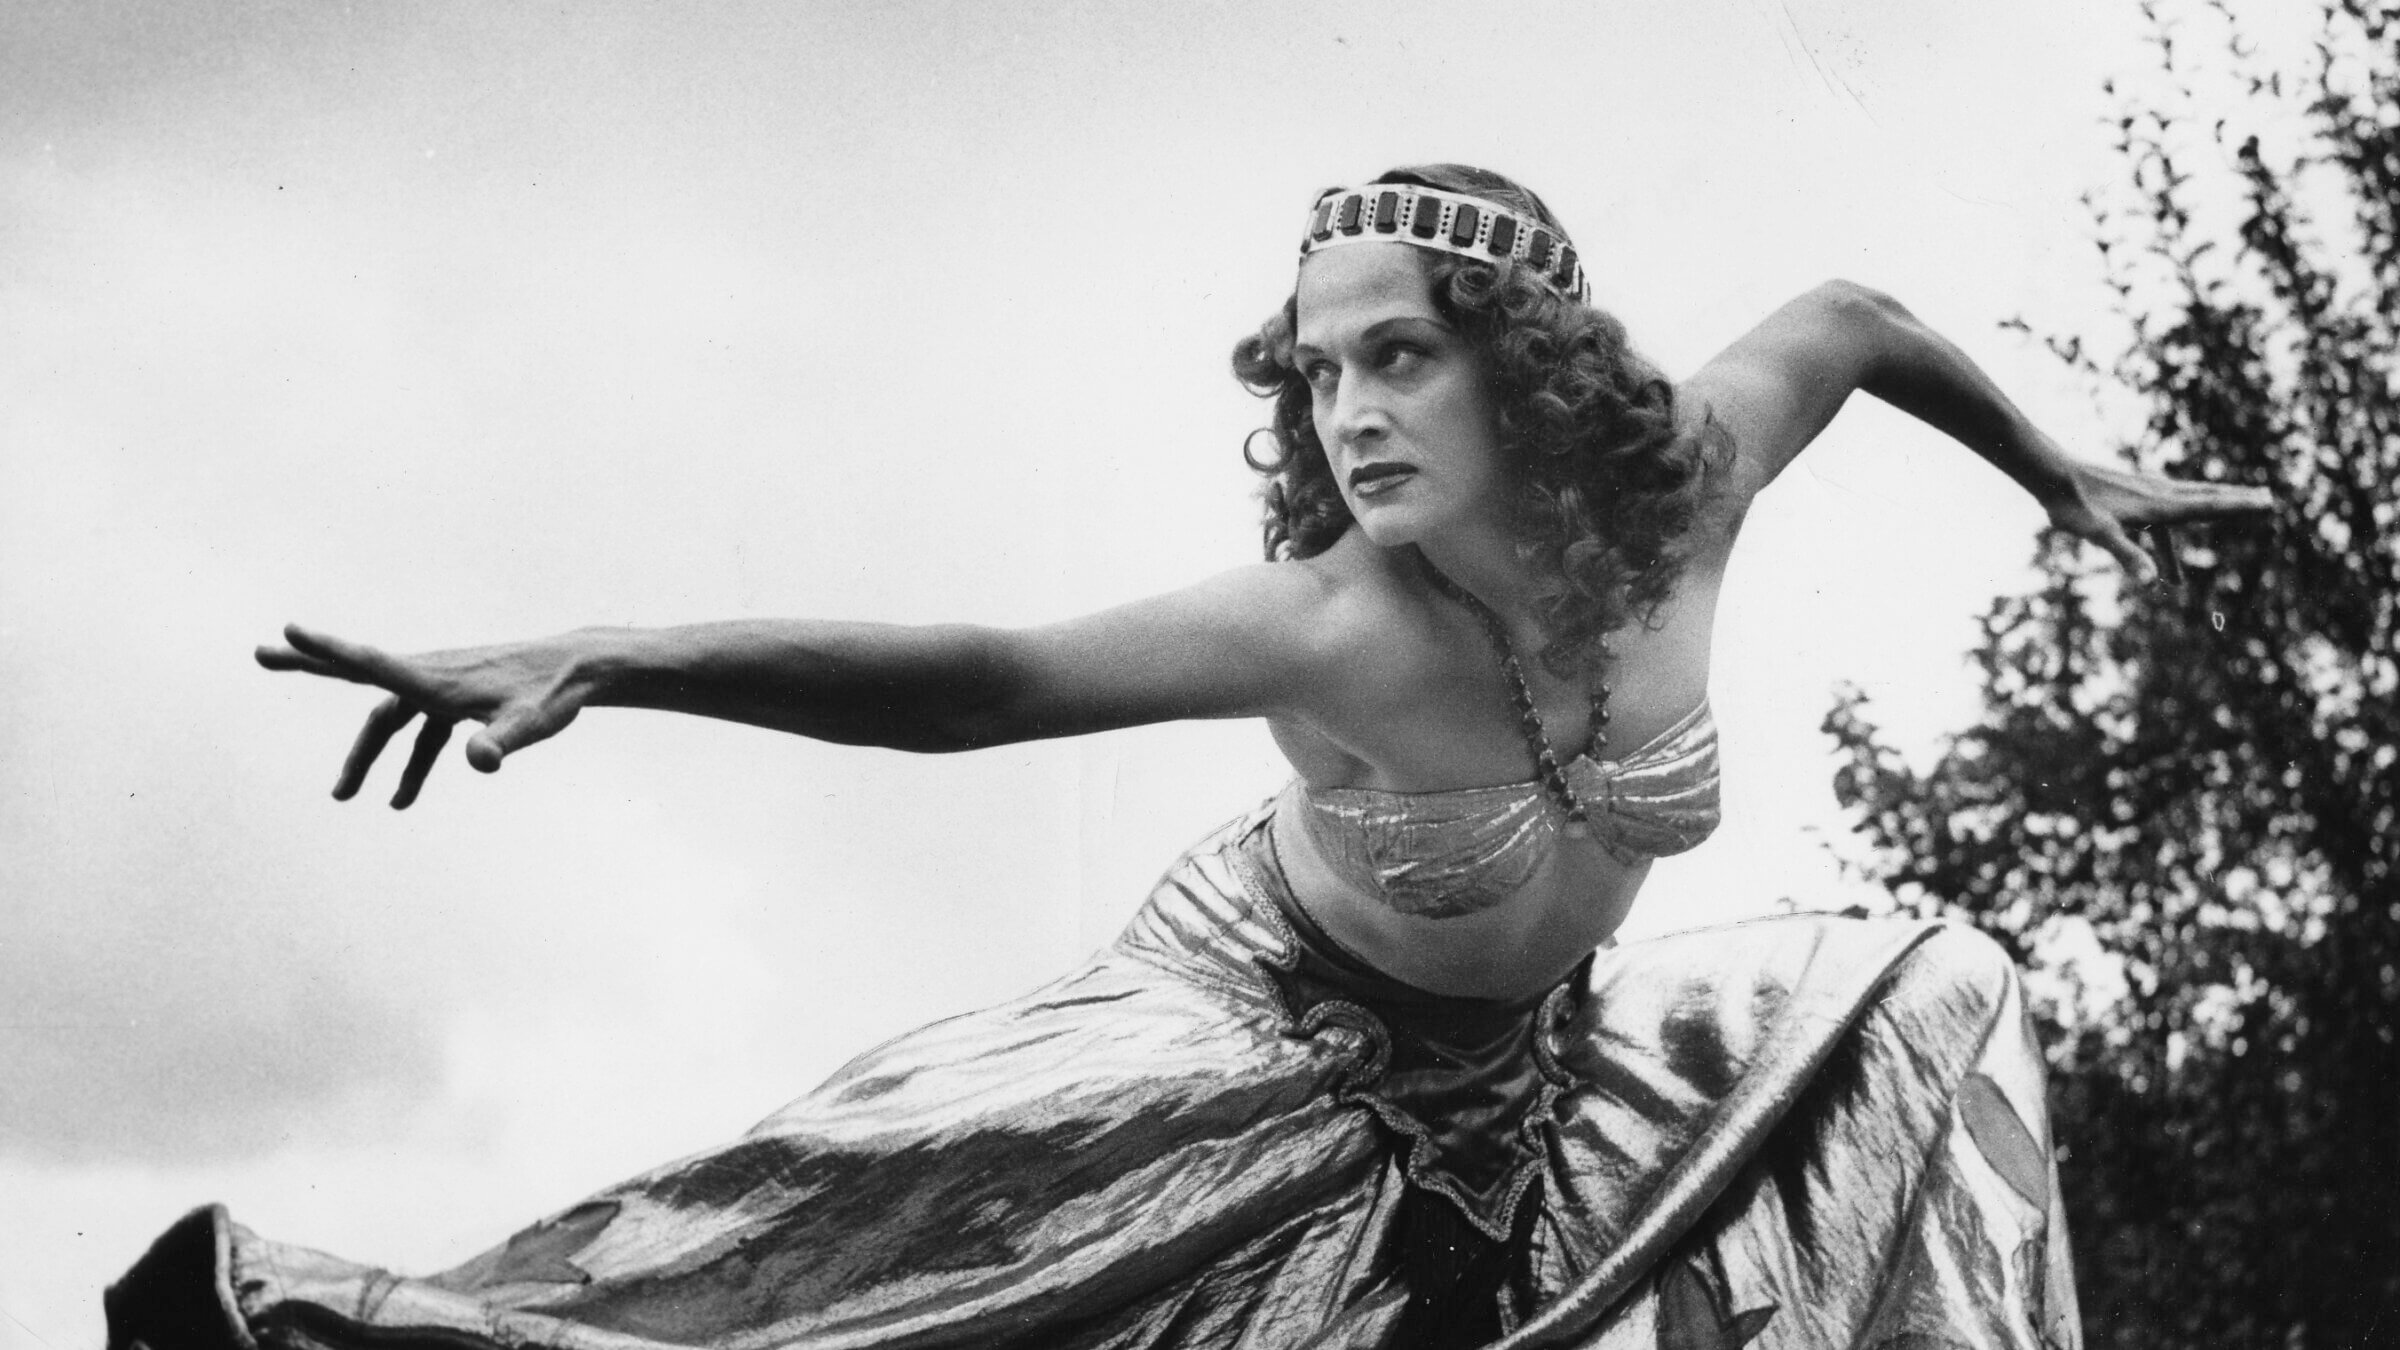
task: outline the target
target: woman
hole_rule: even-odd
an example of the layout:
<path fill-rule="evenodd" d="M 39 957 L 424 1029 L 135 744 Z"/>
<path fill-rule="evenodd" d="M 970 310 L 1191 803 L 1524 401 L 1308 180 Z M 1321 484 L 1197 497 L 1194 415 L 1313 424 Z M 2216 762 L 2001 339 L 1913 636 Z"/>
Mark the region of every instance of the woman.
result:
<path fill-rule="evenodd" d="M 1959 353 L 1882 296 L 1837 282 L 1786 305 L 1676 390 L 1630 354 L 1618 324 L 1586 305 L 1576 254 L 1540 200 L 1497 174 L 1438 165 L 1323 194 L 1309 218 L 1295 295 L 1234 357 L 1238 375 L 1275 400 L 1266 563 L 1088 618 L 1025 631 L 798 622 L 606 632 L 403 659 L 294 627 L 262 664 L 384 687 L 334 790 L 347 799 L 397 732 L 423 718 L 393 803 L 413 801 L 457 722 L 482 722 L 465 752 L 486 773 L 596 705 L 675 709 L 845 742 L 952 751 L 1186 717 L 1265 717 L 1298 775 L 1287 791 L 1186 854 L 1112 949 L 1025 1000 L 932 1026 L 873 1051 L 739 1141 L 613 1188 L 445 1274 L 414 1281 L 255 1238 L 211 1207 L 186 1218 L 111 1293 L 112 1343 L 651 1346 L 1728 1345 L 2074 1344 L 2078 1338 L 2034 1054 L 2013 973 L 1987 942 L 1955 930 L 1795 917 L 1605 951 L 1654 858 L 1694 846 L 1716 823 L 1717 750 L 1706 698 L 1712 611 L 1747 505 L 1860 388 L 1975 448 L 2144 580 L 2155 570 L 2127 531 L 2262 508 L 2260 492 L 2170 482 L 2072 464 Z"/>

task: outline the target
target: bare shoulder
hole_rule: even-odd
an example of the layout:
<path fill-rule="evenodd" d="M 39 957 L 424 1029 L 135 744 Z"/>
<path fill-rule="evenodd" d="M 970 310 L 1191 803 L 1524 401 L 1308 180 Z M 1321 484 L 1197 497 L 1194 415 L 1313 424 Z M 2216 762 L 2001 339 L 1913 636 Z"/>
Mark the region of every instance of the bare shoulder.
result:
<path fill-rule="evenodd" d="M 1314 715 L 1358 696 L 1361 673 L 1373 669 L 1378 645 L 1391 637 L 1395 588 L 1379 566 L 1378 551 L 1352 535 L 1314 558 L 1235 567 L 1182 589 L 1030 633 L 1037 645 L 1076 665 L 1106 666 L 1126 675 L 1151 669 L 1175 684 L 1208 691 L 1204 715 Z"/>
<path fill-rule="evenodd" d="M 1719 559 L 1730 547 L 1752 502 L 1839 412 L 1874 353 L 1876 337 L 1896 308 L 1889 298 L 1855 283 L 1833 281 L 1819 285 L 1785 303 L 1676 386 L 1680 414 L 1693 423 L 1712 418 L 1733 439 L 1733 455 L 1713 493 L 1705 524 Z"/>
<path fill-rule="evenodd" d="M 1678 415 L 1687 427 L 1695 429 L 1705 421 L 1714 422 L 1731 441 L 1731 456 L 1715 468 L 1718 480 L 1710 501 L 1721 525 L 1736 526 L 1751 501 L 1772 477 L 1775 448 L 1790 417 L 1790 386 L 1796 373 L 1782 352 L 1767 344 L 1749 339 L 1722 353 L 1677 385 Z"/>
<path fill-rule="evenodd" d="M 1008 725 L 1041 736 L 1070 735 L 1186 718 L 1311 717 L 1345 697 L 1340 623 L 1328 619 L 1344 609 L 1342 577 L 1326 569 L 1285 563 L 1242 566 L 1181 588 L 1035 628 L 976 630 L 971 637 L 976 661 L 991 670 Z"/>
<path fill-rule="evenodd" d="M 1238 648 L 1274 651 L 1285 661 L 1335 658 L 1340 654 L 1337 635 L 1345 626 L 1339 617 L 1357 603 L 1355 579 L 1342 567 L 1322 556 L 1305 560 L 1253 564 L 1226 571 L 1158 601 L 1191 614 L 1211 638 Z"/>
<path fill-rule="evenodd" d="M 1406 581 L 1407 557 L 1376 546 L 1354 531 L 1319 556 L 1275 564 L 1295 596 L 1304 596 L 1307 632 L 1301 638 L 1312 675 L 1308 697 L 1296 701 L 1270 723 L 1278 744 L 1304 778 L 1317 783 L 1356 782 L 1388 758 L 1391 727 L 1417 724 L 1429 689 L 1445 690 L 1452 703 L 1460 676 L 1455 654 L 1445 649 L 1421 588 Z M 1470 664 L 1475 675 L 1488 674 L 1481 665 Z"/>
<path fill-rule="evenodd" d="M 1295 595 L 1303 596 L 1311 646 L 1343 670 L 1365 675 L 1406 665 L 1412 652 L 1422 651 L 1423 643 L 1411 640 L 1424 632 L 1425 618 L 1421 589 L 1403 582 L 1404 556 L 1375 545 L 1354 530 L 1323 553 L 1310 558 L 1275 564 L 1273 569 L 1290 573 L 1288 583 Z"/>
<path fill-rule="evenodd" d="M 1887 295 L 1853 282 L 1836 280 L 1823 283 L 1789 300 L 1725 348 L 1678 387 L 1679 397 L 1708 408 L 1733 435 L 1740 449 L 1727 488 L 1743 504 L 1766 487 L 1789 462 L 1823 430 L 1855 389 L 1880 349 L 1882 338 L 1906 312 Z"/>

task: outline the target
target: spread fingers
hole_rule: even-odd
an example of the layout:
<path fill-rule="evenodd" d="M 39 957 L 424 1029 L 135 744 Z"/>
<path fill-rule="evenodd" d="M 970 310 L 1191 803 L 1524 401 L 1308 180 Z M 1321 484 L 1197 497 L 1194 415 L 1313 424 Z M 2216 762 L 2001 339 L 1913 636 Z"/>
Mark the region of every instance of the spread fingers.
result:
<path fill-rule="evenodd" d="M 421 727 L 391 803 L 393 810 L 406 809 L 416 800 L 426 778 L 436 763 L 455 726 L 454 721 L 429 716 Z"/>
<path fill-rule="evenodd" d="M 413 697 L 425 697 L 426 691 L 422 677 L 409 664 L 371 646 L 352 642 L 290 623 L 284 630 L 286 641 L 297 656 L 330 668 L 329 673 L 357 682 L 374 684 Z M 262 648 L 261 661 L 265 662 L 265 652 Z"/>
<path fill-rule="evenodd" d="M 336 800 L 347 801 L 356 794 L 372 765 L 393 736 L 416 715 L 415 709 L 396 694 L 382 702 L 370 713 L 353 743 L 332 793 Z"/>

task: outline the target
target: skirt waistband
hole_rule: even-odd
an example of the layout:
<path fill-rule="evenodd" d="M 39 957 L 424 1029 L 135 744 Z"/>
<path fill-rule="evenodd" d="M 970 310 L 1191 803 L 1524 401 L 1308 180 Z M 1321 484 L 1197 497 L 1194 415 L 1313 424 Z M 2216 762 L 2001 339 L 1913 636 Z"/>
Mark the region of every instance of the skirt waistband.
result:
<path fill-rule="evenodd" d="M 1369 1059 L 1342 1097 L 1368 1109 L 1397 1136 L 1405 1174 L 1413 1184 L 1450 1199 L 1472 1225 L 1494 1240 L 1507 1241 L 1522 1197 L 1541 1174 L 1548 1154 L 1547 1137 L 1560 1096 L 1577 1084 L 1558 1056 L 1558 1030 L 1581 1009 L 1588 987 L 1590 957 L 1554 988 L 1528 999 L 1502 1000 L 1437 994 L 1389 976 L 1331 939 L 1298 902 L 1275 857 L 1272 816 L 1253 816 L 1219 843 L 1252 904 L 1289 942 L 1287 955 L 1259 962 L 1280 995 L 1293 1033 L 1309 1035 L 1328 1025 L 1343 1025 L 1364 1037 Z"/>

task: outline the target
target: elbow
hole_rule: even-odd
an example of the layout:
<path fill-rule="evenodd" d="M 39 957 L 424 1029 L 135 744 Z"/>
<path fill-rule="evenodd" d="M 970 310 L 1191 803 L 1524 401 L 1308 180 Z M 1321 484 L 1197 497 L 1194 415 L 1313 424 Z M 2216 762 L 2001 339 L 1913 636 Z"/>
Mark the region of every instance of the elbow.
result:
<path fill-rule="evenodd" d="M 878 748 L 910 754 L 947 755 L 993 747 L 1006 741 L 980 735 L 974 728 L 946 720 L 930 724 L 916 724 L 885 731 L 870 742 Z"/>
<path fill-rule="evenodd" d="M 1914 320 L 1908 310 L 1889 294 L 1858 282 L 1836 278 L 1820 283 L 1806 296 L 1811 305 L 1832 318 L 1852 324 L 1886 324 Z"/>
<path fill-rule="evenodd" d="M 1823 350 L 1842 354 L 1853 386 L 1873 392 L 1882 380 L 1923 343 L 1924 327 L 1905 306 L 1885 292 L 1853 281 L 1837 279 L 1823 282 L 1807 295 Z"/>
<path fill-rule="evenodd" d="M 990 709 L 968 700 L 912 701 L 913 706 L 895 706 L 858 736 L 829 737 L 912 754 L 947 755 L 997 747 L 1033 738 Z"/>
<path fill-rule="evenodd" d="M 925 720 L 908 742 L 890 747 L 914 753 L 950 754 L 994 748 L 1038 737 L 988 707 L 961 705 L 940 710 Z"/>
<path fill-rule="evenodd" d="M 1038 738 L 1042 733 L 1029 724 L 1023 664 L 1001 631 L 962 626 L 945 630 L 944 675 L 920 690 L 908 744 L 894 747 L 921 753 L 955 753 L 989 748 Z"/>

